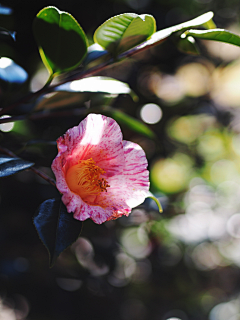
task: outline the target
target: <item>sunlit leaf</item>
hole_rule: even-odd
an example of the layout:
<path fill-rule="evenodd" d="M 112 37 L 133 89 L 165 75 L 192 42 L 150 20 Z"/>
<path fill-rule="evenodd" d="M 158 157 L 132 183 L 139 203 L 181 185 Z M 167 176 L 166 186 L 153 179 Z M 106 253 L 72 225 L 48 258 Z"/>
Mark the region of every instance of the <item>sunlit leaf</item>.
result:
<path fill-rule="evenodd" d="M 118 123 L 128 127 L 129 128 L 134 131 L 139 133 L 152 139 L 155 138 L 155 133 L 146 125 L 140 121 L 128 115 L 121 111 L 108 107 L 109 108 L 104 108 L 104 113 L 105 113 L 110 116 L 118 122 Z"/>
<path fill-rule="evenodd" d="M 213 15 L 214 15 L 213 12 L 208 12 L 198 17 L 186 22 L 155 32 L 150 38 L 150 39 L 146 41 L 138 46 L 139 49 L 148 46 L 155 45 L 164 41 L 172 35 L 173 33 L 187 30 L 187 29 L 199 26 L 203 26 L 212 19 Z"/>
<path fill-rule="evenodd" d="M 116 95 L 121 94 L 129 94 L 133 96 L 133 97 L 137 97 L 136 96 L 130 88 L 128 84 L 118 80 L 116 80 L 110 77 L 98 76 L 94 76 L 96 77 L 91 77 L 73 81 L 69 83 L 67 83 L 58 87 L 57 88 L 58 91 L 81 92 L 107 93 Z"/>
<path fill-rule="evenodd" d="M 41 204 L 38 209 L 33 219 L 34 224 L 37 230 L 39 236 L 49 253 L 50 261 L 50 267 L 54 264 L 57 258 L 60 254 L 62 252 L 74 242 L 76 241 L 79 236 L 81 232 L 82 226 L 82 222 L 79 221 L 73 218 L 73 214 L 67 212 L 67 210 L 65 206 L 60 199 L 48 199 Z"/>
<path fill-rule="evenodd" d="M 0 178 L 10 176 L 19 172 L 27 169 L 33 166 L 35 164 L 30 162 L 19 158 L 15 158 L 4 155 L 0 155 Z"/>
<path fill-rule="evenodd" d="M 99 44 L 104 48 L 113 53 L 115 56 L 141 43 L 151 36 L 155 32 L 156 28 L 156 23 L 154 17 L 150 15 L 145 14 L 139 15 L 132 13 L 125 13 L 113 17 L 104 22 L 94 33 L 94 41 Z"/>
<path fill-rule="evenodd" d="M 33 29 L 36 40 L 38 44 L 41 57 L 50 74 L 55 75 L 72 70 L 80 64 L 87 52 L 87 39 L 84 32 L 78 23 L 69 13 L 61 11 L 54 7 L 46 7 L 39 12 L 36 17 L 33 24 Z"/>
<path fill-rule="evenodd" d="M 28 76 L 27 72 L 21 67 L 12 60 L 9 58 L 4 57 L 0 59 L 0 86 L 6 90 L 7 89 L 13 89 L 17 86 L 21 85 L 22 84 L 27 80 Z"/>
<path fill-rule="evenodd" d="M 186 34 L 188 36 L 192 36 L 196 38 L 199 38 L 207 40 L 213 40 L 227 43 L 232 44 L 238 46 L 240 46 L 240 36 L 233 33 L 224 29 L 213 29 L 211 30 L 190 30 L 185 32 L 182 36 L 183 38 Z"/>
<path fill-rule="evenodd" d="M 51 109 L 55 108 L 68 107 L 82 104 L 82 103 L 91 99 L 91 106 L 95 106 L 97 102 L 101 102 L 101 104 L 105 104 L 103 100 L 107 100 L 115 97 L 121 94 L 129 94 L 135 100 L 139 99 L 134 92 L 130 88 L 126 83 L 119 81 L 109 77 L 97 76 L 99 77 L 92 77 L 86 78 L 79 80 L 73 81 L 62 85 L 56 88 L 57 91 L 46 96 L 41 99 L 38 103 L 35 108 L 36 110 L 45 109 Z"/>
<path fill-rule="evenodd" d="M 207 29 L 216 29 L 217 27 L 213 20 L 211 18 L 210 20 L 202 24 L 203 27 Z"/>

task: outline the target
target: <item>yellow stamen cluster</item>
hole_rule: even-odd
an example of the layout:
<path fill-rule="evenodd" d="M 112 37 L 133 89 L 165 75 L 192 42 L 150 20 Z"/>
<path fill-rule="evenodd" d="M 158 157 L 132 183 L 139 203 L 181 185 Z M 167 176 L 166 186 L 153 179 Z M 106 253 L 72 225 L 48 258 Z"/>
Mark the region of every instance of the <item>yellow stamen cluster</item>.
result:
<path fill-rule="evenodd" d="M 90 196 L 95 196 L 99 194 L 104 191 L 107 192 L 107 188 L 110 187 L 106 179 L 99 177 L 106 172 L 102 168 L 98 167 L 95 162 L 91 157 L 90 159 L 86 160 L 82 160 L 77 164 L 69 168 L 66 174 L 66 181 L 71 191 L 77 193 L 83 199 Z"/>

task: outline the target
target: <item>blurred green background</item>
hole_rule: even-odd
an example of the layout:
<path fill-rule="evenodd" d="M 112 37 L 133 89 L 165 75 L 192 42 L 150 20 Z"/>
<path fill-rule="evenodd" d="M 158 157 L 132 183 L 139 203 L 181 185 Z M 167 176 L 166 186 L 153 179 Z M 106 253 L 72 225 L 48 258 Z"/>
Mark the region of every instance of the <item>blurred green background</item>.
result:
<path fill-rule="evenodd" d="M 176 38 L 172 37 L 165 42 L 105 70 L 100 75 L 109 76 L 128 83 L 139 98 L 137 102 L 127 95 L 114 96 L 92 95 L 84 97 L 77 108 L 92 107 L 95 112 L 106 113 L 109 107 L 119 110 L 146 124 L 157 135 L 155 140 L 138 133 L 125 124 L 119 123 L 123 131 L 124 139 L 136 142 L 142 146 L 148 158 L 151 182 L 151 190 L 160 200 L 164 209 L 162 214 L 158 213 L 155 203 L 148 199 L 144 204 L 133 210 L 130 216 L 98 225 L 89 220 L 84 222 L 81 237 L 68 249 L 61 254 L 53 268 L 49 269 L 47 252 L 39 239 L 32 222 L 32 217 L 38 205 L 45 200 L 57 196 L 59 192 L 32 173 L 26 171 L 0 181 L 0 320 L 61 320 L 65 319 L 100 320 L 165 320 L 169 319 L 194 320 L 240 320 L 240 101 L 240 48 L 222 43 L 198 41 L 200 55 L 188 55 L 178 50 Z M 1 26 L 17 32 L 16 41 L 1 44 L 0 55 L 11 58 L 29 73 L 29 81 L 18 95 L 23 95 L 29 90 L 38 90 L 47 81 L 47 72 L 42 65 L 32 33 L 32 21 L 39 10 L 48 5 L 53 5 L 72 14 L 79 22 L 92 43 L 92 36 L 96 28 L 111 16 L 125 12 L 148 13 L 155 17 L 158 30 L 186 21 L 211 10 L 216 14 L 213 19 L 217 26 L 240 34 L 240 2 L 217 0 L 133 0 L 43 1 L 8 1 L 1 2 L 13 10 L 11 15 L 1 15 Z M 81 121 L 84 116 L 66 115 L 47 119 L 17 121 L 14 126 L 0 125 L 0 143 L 25 159 L 35 162 L 41 170 L 52 176 L 50 165 L 57 152 L 54 141 L 68 129 Z M 1 102 L 5 99 L 1 88 Z M 10 93 L 6 99 L 14 100 Z"/>

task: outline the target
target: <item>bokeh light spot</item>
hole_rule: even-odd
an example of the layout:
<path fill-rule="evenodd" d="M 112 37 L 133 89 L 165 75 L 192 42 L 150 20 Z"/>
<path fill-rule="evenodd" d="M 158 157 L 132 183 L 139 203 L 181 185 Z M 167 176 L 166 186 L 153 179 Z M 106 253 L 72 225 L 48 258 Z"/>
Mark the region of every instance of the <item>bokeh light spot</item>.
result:
<path fill-rule="evenodd" d="M 10 122 L 8 123 L 4 123 L 0 124 L 0 130 L 3 132 L 8 132 L 12 130 L 14 126 L 14 122 Z M 0 119 L 10 118 L 10 116 L 8 115 L 4 115 L 0 117 Z"/>
<path fill-rule="evenodd" d="M 162 116 L 162 111 L 160 107 L 156 104 L 150 103 L 143 106 L 140 112 L 140 115 L 143 121 L 149 124 L 153 124 L 157 123 L 161 120 Z"/>
<path fill-rule="evenodd" d="M 230 235 L 236 238 L 240 238 L 240 213 L 237 213 L 230 217 L 230 218 L 227 223 L 227 230 Z"/>

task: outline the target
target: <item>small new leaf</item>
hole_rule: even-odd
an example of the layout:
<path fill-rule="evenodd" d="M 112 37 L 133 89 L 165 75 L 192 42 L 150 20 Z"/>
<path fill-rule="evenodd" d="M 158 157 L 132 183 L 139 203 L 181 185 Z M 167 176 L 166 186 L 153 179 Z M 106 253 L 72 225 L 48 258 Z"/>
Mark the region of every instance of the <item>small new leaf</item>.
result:
<path fill-rule="evenodd" d="M 53 266 L 57 258 L 60 254 L 62 252 L 74 242 L 76 241 L 79 236 L 81 232 L 82 226 L 82 222 L 74 219 L 72 214 L 67 212 L 67 210 L 65 206 L 60 199 L 48 199 L 41 204 L 38 209 L 33 219 L 34 224 L 37 230 L 39 236 L 48 251 L 50 259 L 50 266 Z"/>

